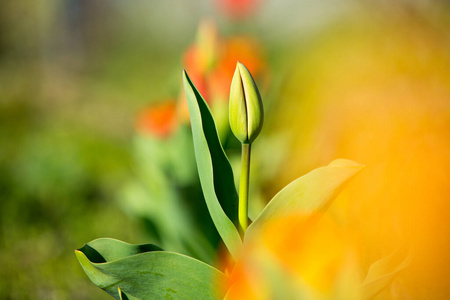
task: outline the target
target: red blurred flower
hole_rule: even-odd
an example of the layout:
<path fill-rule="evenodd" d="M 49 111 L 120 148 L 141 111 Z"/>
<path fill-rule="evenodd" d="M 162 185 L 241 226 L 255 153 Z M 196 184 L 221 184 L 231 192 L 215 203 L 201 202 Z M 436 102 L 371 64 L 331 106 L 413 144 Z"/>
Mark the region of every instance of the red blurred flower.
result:
<path fill-rule="evenodd" d="M 227 103 L 229 96 L 230 85 L 236 66 L 237 60 L 246 65 L 254 77 L 258 78 L 261 74 L 265 73 L 265 65 L 262 53 L 261 48 L 257 41 L 251 37 L 245 36 L 236 36 L 229 38 L 225 38 L 219 35 L 216 24 L 210 20 L 202 20 L 199 25 L 195 43 L 189 46 L 183 57 L 183 65 L 195 85 L 201 94 L 210 106 L 215 117 L 224 120 L 224 110 L 228 107 Z M 189 115 L 186 102 L 184 97 L 184 93 L 180 93 L 178 109 L 180 113 L 180 119 L 189 122 Z"/>
<path fill-rule="evenodd" d="M 231 81 L 236 66 L 237 60 L 246 65 L 252 74 L 257 77 L 261 74 L 265 67 L 262 53 L 260 49 L 260 45 L 252 37 L 244 36 L 235 36 L 227 39 L 219 36 L 215 23 L 208 20 L 204 20 L 200 23 L 197 35 L 196 42 L 188 48 L 184 55 L 183 60 L 184 65 L 189 75 L 200 92 L 208 102 L 213 102 L 219 99 L 228 99 L 228 94 Z"/>
<path fill-rule="evenodd" d="M 254 12 L 258 5 L 260 1 L 258 0 L 216 0 L 216 3 L 221 12 L 231 17 L 236 18 L 241 18 L 247 16 L 253 12 Z"/>

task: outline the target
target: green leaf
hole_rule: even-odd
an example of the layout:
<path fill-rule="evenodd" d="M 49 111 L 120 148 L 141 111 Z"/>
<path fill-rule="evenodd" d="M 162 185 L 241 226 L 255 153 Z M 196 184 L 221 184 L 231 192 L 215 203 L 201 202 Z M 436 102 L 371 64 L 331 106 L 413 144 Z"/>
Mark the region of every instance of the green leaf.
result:
<path fill-rule="evenodd" d="M 205 101 L 193 84 L 186 73 L 187 72 L 183 72 L 183 79 L 186 97 L 190 114 L 194 145 L 195 154 L 199 176 L 206 203 L 212 219 L 219 233 L 232 256 L 236 258 L 239 253 L 242 243 L 240 236 L 235 226 L 238 216 L 238 198 L 236 190 L 231 166 L 219 140 L 214 120 L 212 115 Z"/>
<path fill-rule="evenodd" d="M 370 267 L 367 275 L 362 284 L 362 292 L 366 299 L 371 299 L 377 295 L 391 283 L 394 278 L 398 273 L 409 265 L 411 260 L 411 254 L 403 255 L 401 251 L 396 251 L 391 254 L 373 263 Z"/>
<path fill-rule="evenodd" d="M 118 292 L 120 300 L 137 300 L 139 299 L 132 296 L 127 295 L 127 294 L 120 289 L 120 287 L 118 287 Z"/>
<path fill-rule="evenodd" d="M 82 267 L 92 282 L 117 299 L 220 299 L 221 295 L 217 295 L 217 280 L 223 280 L 223 274 L 216 269 L 204 263 L 189 257 L 176 253 L 163 251 L 158 247 L 150 244 L 140 245 L 133 245 L 112 239 L 103 238 L 95 240 L 74 251 Z"/>
<path fill-rule="evenodd" d="M 206 208 L 202 206 L 200 211 L 206 216 L 194 219 L 191 208 L 197 204 L 204 205 L 204 201 L 198 188 L 197 169 L 195 164 L 192 137 L 190 126 L 181 126 L 172 136 L 163 140 L 160 138 L 142 135 L 134 137 L 134 154 L 136 161 L 134 168 L 135 177 L 124 184 L 117 198 L 124 211 L 145 221 L 151 241 L 161 246 L 166 250 L 181 253 L 211 264 L 216 261 L 216 245 L 219 238 L 217 231 L 209 235 L 201 232 L 202 226 L 213 226 Z M 174 171 L 176 165 L 178 165 L 178 171 Z M 192 192 L 192 194 L 186 195 L 186 191 Z M 190 187 L 195 184 L 195 190 Z"/>
<path fill-rule="evenodd" d="M 328 166 L 315 169 L 309 173 L 297 179 L 288 185 L 277 194 L 273 198 L 257 218 L 248 228 L 245 236 L 247 237 L 253 234 L 260 226 L 273 219 L 279 219 L 293 214 L 302 215 L 311 215 L 324 210 L 339 193 L 347 182 L 357 173 L 361 170 L 364 166 L 352 161 L 343 159 L 339 159 L 330 163 Z"/>

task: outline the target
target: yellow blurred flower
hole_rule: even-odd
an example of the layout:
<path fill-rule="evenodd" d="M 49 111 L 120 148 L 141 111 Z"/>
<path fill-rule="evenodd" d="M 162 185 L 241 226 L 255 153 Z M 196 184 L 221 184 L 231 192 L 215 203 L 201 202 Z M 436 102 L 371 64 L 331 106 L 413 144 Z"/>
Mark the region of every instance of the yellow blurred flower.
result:
<path fill-rule="evenodd" d="M 356 254 L 355 243 L 352 237 L 329 218 L 325 216 L 307 217 L 294 215 L 285 219 L 273 221 L 267 224 L 250 240 L 245 240 L 242 255 L 231 272 L 225 288 L 230 288 L 226 299 L 253 299 L 257 300 L 275 299 L 360 299 L 358 261 Z"/>
<path fill-rule="evenodd" d="M 385 15 L 382 22 L 368 14 L 363 23 L 360 17 L 349 25 L 332 30 L 302 51 L 303 55 L 293 60 L 294 70 L 284 89 L 282 99 L 298 99 L 302 101 L 286 101 L 275 109 L 276 123 L 280 130 L 291 129 L 293 138 L 289 148 L 290 155 L 275 191 L 296 174 L 324 163 L 336 157 L 350 157 L 367 165 L 365 172 L 355 179 L 355 183 L 343 192 L 331 209 L 335 218 L 357 229 L 362 240 L 363 265 L 366 269 L 373 261 L 387 255 L 404 242 L 413 248 L 413 257 L 407 271 L 400 274 L 390 287 L 375 299 L 450 299 L 449 279 L 450 249 L 450 187 L 449 183 L 450 163 L 450 58 L 449 39 L 436 19 L 433 24 L 421 21 L 430 16 L 410 15 L 390 11 L 390 15 Z"/>

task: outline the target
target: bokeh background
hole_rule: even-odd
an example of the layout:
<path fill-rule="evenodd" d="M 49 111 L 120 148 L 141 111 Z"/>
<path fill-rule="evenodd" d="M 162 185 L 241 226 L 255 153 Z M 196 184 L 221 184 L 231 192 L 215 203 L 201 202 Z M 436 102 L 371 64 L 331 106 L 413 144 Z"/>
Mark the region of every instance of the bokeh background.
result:
<path fill-rule="evenodd" d="M 181 1 L 52 0 L 42 1 L 0 1 L 0 281 L 1 299 L 109 299 L 108 295 L 90 283 L 75 258 L 73 250 L 96 238 L 111 237 L 133 243 L 160 242 L 174 249 L 181 248 L 200 257 L 210 257 L 218 242 L 215 231 L 201 224 L 211 224 L 202 201 L 199 197 L 191 146 L 183 130 L 179 139 L 169 137 L 186 120 L 180 70 L 185 69 L 208 97 L 217 119 L 226 120 L 226 93 L 237 59 L 242 60 L 257 77 L 266 108 L 266 120 L 261 139 L 254 144 L 253 190 L 256 199 L 252 209 L 256 213 L 278 190 L 297 177 L 336 158 L 349 158 L 367 166 L 330 208 L 330 216 L 344 228 L 351 228 L 359 238 L 363 273 L 373 261 L 403 246 L 413 250 L 412 264 L 377 299 L 450 299 L 450 293 L 450 96 L 450 6 L 447 1 L 369 1 L 249 0 Z M 197 237 L 192 245 L 172 227 L 170 208 L 186 205 L 199 221 L 186 234 Z M 224 126 L 218 126 L 231 158 L 236 149 Z M 152 207 L 157 197 L 172 200 Z M 138 183 L 149 179 L 146 189 L 136 188 Z M 176 154 L 160 156 L 172 148 Z M 166 191 L 177 189 L 176 197 Z M 171 239 L 160 237 L 161 232 Z"/>

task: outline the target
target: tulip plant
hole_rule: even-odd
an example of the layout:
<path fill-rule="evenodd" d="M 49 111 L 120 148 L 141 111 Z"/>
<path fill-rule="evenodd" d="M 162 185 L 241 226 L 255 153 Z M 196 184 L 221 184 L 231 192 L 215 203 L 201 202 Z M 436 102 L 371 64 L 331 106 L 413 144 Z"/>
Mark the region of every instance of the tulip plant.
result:
<path fill-rule="evenodd" d="M 332 162 L 327 166 L 316 169 L 290 183 L 273 198 L 257 218 L 249 221 L 248 212 L 251 146 L 261 131 L 264 117 L 262 100 L 256 84 L 248 69 L 242 63 L 237 63 L 230 90 L 229 113 L 230 126 L 233 133 L 242 145 L 242 151 L 239 195 L 236 190 L 232 168 L 222 147 L 213 117 L 207 104 L 184 70 L 183 75 L 183 82 L 190 115 L 195 154 L 200 181 L 207 207 L 213 222 L 225 246 L 224 254 L 226 266 L 219 262 L 213 266 L 199 260 L 177 253 L 164 250 L 153 244 L 134 245 L 108 238 L 93 240 L 74 252 L 85 272 L 93 283 L 117 299 L 245 299 L 243 291 L 235 290 L 239 283 L 224 284 L 238 267 L 245 251 L 269 226 L 278 220 L 291 220 L 298 217 L 303 220 L 313 220 L 321 216 L 346 183 L 364 167 L 350 160 L 339 159 Z M 357 299 L 369 299 L 375 296 L 390 283 L 397 272 L 404 268 L 407 262 L 395 263 L 391 255 L 376 262 L 369 268 L 366 278 L 357 285 L 347 287 Z M 283 288 L 283 297 L 276 293 L 276 288 L 260 299 L 344 299 L 341 294 L 331 294 L 327 297 L 301 296 L 299 290 L 294 287 L 290 293 Z M 273 283 L 284 287 L 282 282 Z M 288 249 L 290 244 L 282 246 Z M 296 235 L 288 238 L 295 239 Z"/>

